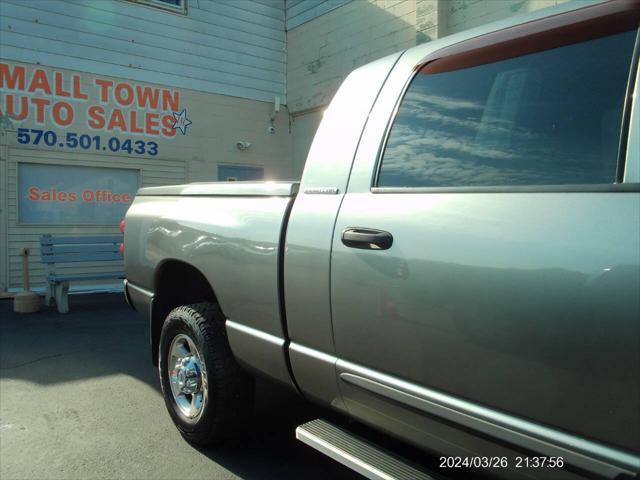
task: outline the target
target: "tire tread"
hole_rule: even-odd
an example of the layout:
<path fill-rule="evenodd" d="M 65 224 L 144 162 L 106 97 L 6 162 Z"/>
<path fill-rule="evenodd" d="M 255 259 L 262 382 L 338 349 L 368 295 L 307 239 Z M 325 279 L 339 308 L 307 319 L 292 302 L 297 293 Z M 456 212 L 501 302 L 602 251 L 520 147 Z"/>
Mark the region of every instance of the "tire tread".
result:
<path fill-rule="evenodd" d="M 253 406 L 254 388 L 254 379 L 240 367 L 232 353 L 227 337 L 223 313 L 216 303 L 202 302 L 177 307 L 170 312 L 165 321 L 161 338 L 161 354 L 160 367 L 161 383 L 167 407 L 177 427 L 185 439 L 196 445 L 209 446 L 233 437 L 243 431 L 249 418 Z M 173 398 L 170 390 L 166 391 L 165 380 L 162 376 L 165 362 L 163 358 L 163 340 L 166 329 L 172 327 L 173 322 L 181 322 L 190 326 L 194 331 L 196 337 L 200 336 L 202 341 L 196 341 L 205 359 L 209 389 L 208 404 L 205 408 L 202 419 L 193 426 L 186 425 L 172 407 Z"/>

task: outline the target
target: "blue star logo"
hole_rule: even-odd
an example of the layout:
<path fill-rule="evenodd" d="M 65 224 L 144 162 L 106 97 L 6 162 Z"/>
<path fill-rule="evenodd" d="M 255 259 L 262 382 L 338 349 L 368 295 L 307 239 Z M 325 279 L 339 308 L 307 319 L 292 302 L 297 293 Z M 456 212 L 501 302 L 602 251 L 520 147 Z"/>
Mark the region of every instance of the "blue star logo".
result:
<path fill-rule="evenodd" d="M 184 109 L 179 113 L 173 112 L 174 122 L 173 129 L 179 129 L 184 136 L 186 133 L 187 127 L 193 123 L 187 118 L 186 109 Z"/>

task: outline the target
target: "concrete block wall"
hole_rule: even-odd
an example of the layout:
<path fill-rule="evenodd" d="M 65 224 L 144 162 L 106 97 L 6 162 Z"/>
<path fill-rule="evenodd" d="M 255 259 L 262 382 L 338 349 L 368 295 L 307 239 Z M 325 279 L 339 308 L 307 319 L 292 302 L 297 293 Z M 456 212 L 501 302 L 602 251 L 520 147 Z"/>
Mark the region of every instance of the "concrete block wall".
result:
<path fill-rule="evenodd" d="M 558 5 L 570 0 L 447 0 L 441 3 L 446 7 L 443 16 L 446 20 L 445 34 L 451 34 L 482 25 L 493 21 L 502 19 L 516 14 L 538 10 L 544 8 Z"/>
<path fill-rule="evenodd" d="M 289 110 L 294 113 L 311 109 L 328 103 L 344 78 L 350 71 L 375 59 L 416 44 L 416 14 L 417 2 L 413 0 L 357 0 L 348 3 L 287 32 L 288 53 L 287 58 L 287 94 Z"/>
<path fill-rule="evenodd" d="M 439 38 L 445 35 L 444 30 L 446 23 L 446 19 L 444 16 L 446 9 L 442 1 L 434 0 L 416 0 L 416 45 Z"/>

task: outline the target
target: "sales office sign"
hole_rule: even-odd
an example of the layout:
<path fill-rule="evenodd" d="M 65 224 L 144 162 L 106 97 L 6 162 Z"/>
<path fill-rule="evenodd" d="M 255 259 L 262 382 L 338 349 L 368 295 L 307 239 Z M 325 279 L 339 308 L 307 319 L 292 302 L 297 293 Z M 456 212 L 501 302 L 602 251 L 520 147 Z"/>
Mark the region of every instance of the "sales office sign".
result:
<path fill-rule="evenodd" d="M 170 141 L 188 134 L 192 122 L 182 101 L 180 91 L 176 89 L 146 85 L 129 81 L 38 66 L 0 61 L 0 121 L 5 127 L 8 122 L 17 130 L 17 143 L 64 151 L 68 149 L 151 157 L 161 154 L 159 144 L 162 139 Z"/>

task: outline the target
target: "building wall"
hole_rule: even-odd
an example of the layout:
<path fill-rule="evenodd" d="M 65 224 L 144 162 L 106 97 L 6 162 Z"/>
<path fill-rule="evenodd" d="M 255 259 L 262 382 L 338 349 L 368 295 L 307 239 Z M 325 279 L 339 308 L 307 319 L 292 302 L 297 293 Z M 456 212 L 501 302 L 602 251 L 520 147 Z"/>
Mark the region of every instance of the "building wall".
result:
<path fill-rule="evenodd" d="M 285 104 L 285 51 L 284 2 L 219 0 L 190 0 L 186 16 L 122 0 L 29 0 L 2 0 L 0 6 L 0 291 L 18 289 L 22 283 L 20 249 L 31 249 L 30 270 L 34 287 L 42 289 L 45 273 L 38 246 L 41 234 L 84 235 L 118 233 L 117 222 L 104 225 L 62 224 L 52 221 L 37 225 L 20 221 L 20 202 L 28 203 L 19 187 L 20 165 L 40 164 L 50 167 L 53 176 L 65 174 L 64 166 L 80 166 L 87 172 L 137 171 L 140 186 L 218 180 L 218 167 L 228 165 L 263 168 L 266 180 L 292 177 L 290 130 L 286 107 L 270 122 L 276 95 Z M 151 105 L 151 100 L 120 105 L 114 89 L 121 84 L 125 87 L 120 93 L 168 90 L 180 98 L 176 105 Z M 114 152 L 107 148 L 109 140 L 158 143 L 157 155 L 140 154 L 122 149 Z M 52 131 L 60 141 L 47 146 L 41 138 L 38 144 L 17 142 L 20 129 Z M 123 265 L 103 262 L 91 264 L 67 265 L 56 269 L 57 273 L 113 271 Z M 66 134 L 101 138 L 101 148 L 71 148 L 66 145 Z M 75 118 L 68 126 L 54 119 L 53 108 L 62 101 L 64 110 L 73 109 Z M 190 123 L 183 132 L 172 129 L 173 115 L 183 112 Z M 42 70 L 49 85 L 29 88 L 36 70 Z M 76 76 L 86 98 L 68 98 Z M 25 71 L 25 86 L 11 78 L 17 68 Z M 106 98 L 100 98 L 100 85 L 95 82 L 112 82 Z M 91 107 L 101 108 L 102 126 L 88 113 Z M 158 123 L 167 116 L 169 136 L 160 132 Z M 70 183 L 52 178 L 51 187 L 68 188 Z M 251 142 L 251 148 L 241 151 L 236 146 L 237 141 Z M 21 118 L 23 97 L 27 103 L 26 118 Z M 105 281 L 93 281 L 87 287 L 104 286 Z M 116 109 L 123 113 L 109 125 Z M 72 288 L 84 288 L 80 282 L 73 282 Z M 62 86 L 54 85 L 59 74 Z M 38 108 L 42 108 L 42 118 L 38 120 Z M 274 134 L 267 131 L 272 124 L 275 128 Z"/>
<path fill-rule="evenodd" d="M 284 21 L 284 3 L 228 0 L 189 0 L 187 16 L 127 1 L 99 0 L 3 0 L 0 4 L 0 57 L 11 60 L 48 65 L 105 75 L 245 98 L 273 102 L 276 95 L 281 96 L 284 105 L 286 65 Z"/>
<path fill-rule="evenodd" d="M 292 116 L 292 128 L 294 147 L 294 168 L 300 170 L 320 119 L 322 109 L 326 107 L 344 79 L 352 70 L 385 55 L 476 26 L 516 14 L 556 5 L 568 0 L 353 0 L 287 30 L 287 89 L 288 107 Z"/>

